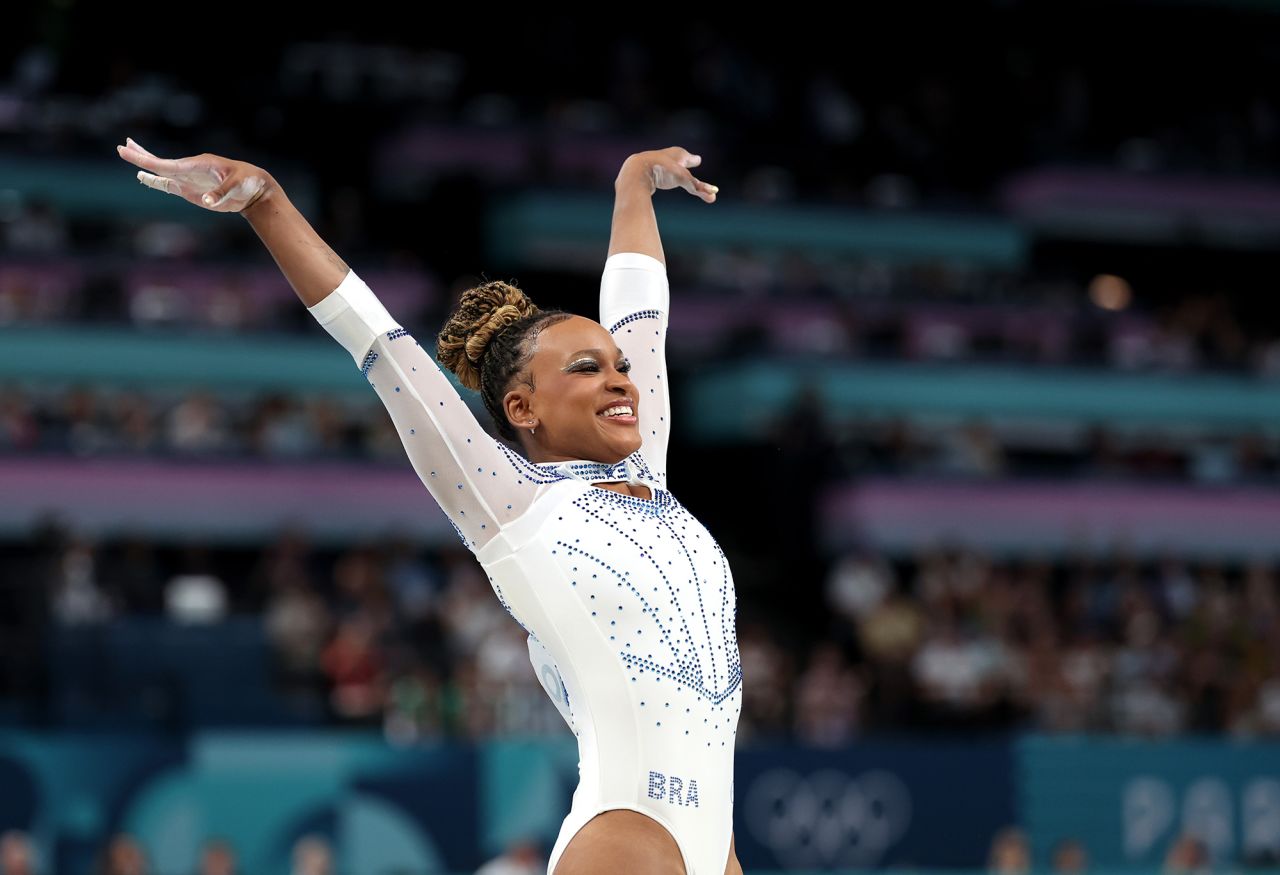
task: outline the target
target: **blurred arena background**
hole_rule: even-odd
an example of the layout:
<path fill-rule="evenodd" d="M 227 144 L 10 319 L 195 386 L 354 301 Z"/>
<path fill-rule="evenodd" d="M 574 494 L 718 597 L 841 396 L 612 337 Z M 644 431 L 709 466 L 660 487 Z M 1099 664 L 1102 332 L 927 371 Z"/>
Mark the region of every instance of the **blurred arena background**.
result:
<path fill-rule="evenodd" d="M 745 694 L 735 786 L 737 851 L 747 871 L 1188 872 L 1277 868 L 1280 839 L 1280 5 L 1273 2 L 944 3 L 686 16 L 684 7 L 490 15 L 481 23 L 420 25 L 416 9 L 351 9 L 341 22 L 262 27 L 253 8 L 128 9 L 67 1 L 6 7 L 0 81 L 0 875 L 375 874 L 541 871 L 577 778 L 574 742 L 530 672 L 522 636 L 410 467 L 388 417 L 347 356 L 309 317 L 243 219 L 203 212 L 140 186 L 113 149 L 129 135 L 163 157 L 213 152 L 263 165 L 406 327 L 433 338 L 458 292 L 484 279 L 513 278 L 538 302 L 595 317 L 617 170 L 628 153 L 678 144 L 704 156 L 698 176 L 721 187 L 714 207 L 661 191 L 655 200 L 671 277 L 672 489 L 722 542 L 736 577 Z"/>

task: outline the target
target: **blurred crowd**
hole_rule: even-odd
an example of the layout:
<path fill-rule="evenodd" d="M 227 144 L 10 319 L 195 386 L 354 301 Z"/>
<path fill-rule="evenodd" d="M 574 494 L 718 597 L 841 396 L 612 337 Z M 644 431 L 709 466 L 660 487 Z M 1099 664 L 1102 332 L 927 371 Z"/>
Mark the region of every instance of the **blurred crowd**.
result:
<path fill-rule="evenodd" d="M 600 41 L 592 24 L 510 16 L 475 32 L 417 33 L 409 43 L 393 19 L 365 22 L 360 39 L 300 22 L 279 50 L 240 59 L 236 88 L 196 57 L 98 39 L 103 20 L 89 10 L 64 13 L 59 39 L 33 37 L 0 75 L 7 110 L 0 116 L 0 142 L 56 155 L 100 154 L 102 139 L 125 130 L 160 154 L 146 136 L 152 130 L 189 147 L 182 154 L 264 147 L 321 161 L 314 144 L 332 136 L 334 118 L 372 141 L 403 139 L 413 125 L 445 119 L 507 135 L 501 157 L 508 176 L 563 182 L 591 173 L 590 165 L 558 163 L 547 153 L 556 133 L 606 140 L 640 131 L 661 131 L 668 141 L 732 143 L 732 151 L 715 160 L 753 198 L 803 197 L 888 205 L 984 198 L 1001 173 L 1032 162 L 1090 162 L 1139 169 L 1271 173 L 1280 131 L 1280 107 L 1265 83 L 1276 65 L 1263 29 L 1244 16 L 1205 16 L 1162 9 L 1163 41 L 1145 41 L 1150 15 L 1142 3 L 1110 7 L 1105 26 L 1070 7 L 997 3 L 954 9 L 929 5 L 926 35 L 912 6 L 870 8 L 857 16 L 857 31 L 879 35 L 850 56 L 844 28 L 824 29 L 799 21 L 723 30 L 693 19 L 678 34 L 615 33 Z M 518 49 L 522 62 L 519 76 L 490 58 Z M 1191 71 L 1184 62 L 1185 41 L 1192 41 L 1203 62 Z M 803 64 L 782 51 L 794 42 L 806 46 Z M 893 48 L 899 33 L 916 47 L 908 56 Z"/>
<path fill-rule="evenodd" d="M 98 854 L 92 875 L 151 875 L 155 871 L 146 848 L 132 835 L 123 832 L 115 835 Z M 56 869 L 39 859 L 32 838 L 22 831 L 13 830 L 0 835 L 0 875 L 54 875 Z M 288 875 L 332 875 L 337 871 L 332 843 L 323 836 L 313 834 L 301 837 L 293 844 Z M 227 839 L 211 838 L 202 843 L 193 875 L 239 875 L 244 871 L 240 866 L 236 849 Z"/>
<path fill-rule="evenodd" d="M 1257 562 L 1236 569 L 1212 562 L 1188 562 L 1170 553 L 1154 563 L 1139 562 L 1119 551 L 1103 561 L 1083 554 L 1066 563 L 997 559 L 971 549 L 940 547 L 896 564 L 868 551 L 855 551 L 836 561 L 825 584 L 830 626 L 826 642 L 797 652 L 760 624 L 744 624 L 740 636 L 745 682 L 743 724 L 748 734 L 793 732 L 810 743 L 841 746 L 865 731 L 902 727 L 935 728 L 1016 727 L 1048 732 L 1105 732 L 1152 737 L 1194 733 L 1228 733 L 1239 737 L 1276 736 L 1280 731 L 1280 596 L 1274 564 Z"/>
<path fill-rule="evenodd" d="M 203 390 L 168 395 L 80 386 L 69 389 L 35 392 L 0 387 L 0 458 L 48 457 L 295 461 L 343 460 L 405 465 L 406 452 L 390 418 L 376 398 L 364 402 L 278 393 L 231 399 Z M 1165 429 L 1122 429 L 1100 423 L 1039 433 L 1003 430 L 977 417 L 956 425 L 928 425 L 905 417 L 835 419 L 825 412 L 818 396 L 805 394 L 775 427 L 779 433 L 801 431 L 822 442 L 830 457 L 829 476 L 843 478 L 871 475 L 982 479 L 1031 478 L 1155 481 L 1210 484 L 1275 483 L 1280 476 L 1280 435 L 1264 430 L 1210 432 L 1184 435 Z M 487 415 L 477 416 L 490 429 Z"/>
<path fill-rule="evenodd" d="M 958 262 L 897 263 L 868 256 L 774 255 L 727 249 L 675 255 L 667 267 L 676 304 L 670 316 L 669 344 L 688 360 L 720 360 L 769 355 L 860 361 L 962 362 L 1099 367 L 1125 372 L 1223 372 L 1280 380 L 1280 338 L 1267 320 L 1246 318 L 1245 309 L 1219 286 L 1219 276 L 1188 285 L 1152 278 L 1135 290 L 1120 277 L 1105 275 L 1085 279 L 1054 277 L 1049 269 L 999 269 Z M 73 325 L 117 326 L 147 332 L 193 332 L 210 335 L 266 333 L 321 337 L 289 287 L 261 251 L 251 252 L 248 268 L 228 262 L 146 261 L 79 259 L 65 243 L 36 260 L 0 259 L 0 329 Z M 414 258 L 399 258 L 389 279 L 371 275 L 365 270 L 388 262 L 378 257 L 354 264 L 397 317 L 419 338 L 431 338 L 447 318 L 452 299 L 470 280 L 459 276 L 448 295 L 436 294 L 446 283 Z M 547 301 L 536 281 L 523 284 L 537 301 Z M 24 216 L 6 224 L 0 212 L 0 232 L 24 226 Z M 586 289 L 594 279 L 584 275 L 574 281 Z"/>
<path fill-rule="evenodd" d="M 916 728 L 1026 728 L 1049 732 L 1098 731 L 1147 736 L 1220 731 L 1242 737 L 1280 735 L 1280 607 L 1276 566 L 1261 561 L 1241 567 L 1185 560 L 1172 553 L 1150 564 L 1118 552 L 1104 560 L 1082 554 L 1067 562 L 997 559 L 969 549 L 941 546 L 898 563 L 864 550 L 838 558 L 825 581 L 825 627 L 779 626 L 748 604 L 738 607 L 745 698 L 739 733 L 744 739 L 793 737 L 814 745 L 841 746 L 867 732 Z M 301 531 L 286 531 L 268 547 L 235 555 L 193 544 L 176 551 L 138 538 L 100 544 L 53 524 L 38 540 L 41 548 L 9 552 L 0 561 L 5 609 L 0 611 L 0 687 L 35 696 L 29 673 L 42 662 L 40 636 L 144 616 L 213 628 L 232 617 L 258 617 L 273 657 L 259 669 L 284 700 L 337 722 L 381 728 L 396 741 L 564 731 L 530 666 L 524 632 L 504 611 L 481 570 L 462 546 L 426 551 L 398 539 L 335 551 L 313 547 Z"/>
<path fill-rule="evenodd" d="M 1036 863 L 1027 831 L 1012 825 L 1000 829 L 992 839 L 985 868 L 987 875 L 1031 875 L 1035 872 L 1047 872 L 1056 875 L 1082 875 L 1095 870 L 1088 847 L 1080 839 L 1068 837 L 1055 842 L 1045 863 Z M 1188 829 L 1168 843 L 1158 870 L 1161 875 L 1199 875 L 1222 870 L 1225 860 L 1214 860 L 1206 842 Z M 98 855 L 93 875 L 153 875 L 156 871 L 145 846 L 132 834 L 121 832 L 112 837 Z M 0 835 L 0 875 L 50 875 L 54 869 L 41 863 L 30 835 L 19 830 L 11 830 Z M 291 851 L 289 875 L 333 875 L 337 870 L 334 845 L 324 836 L 313 834 L 298 838 Z M 519 840 L 475 871 L 477 875 L 541 875 L 545 870 L 545 858 L 537 843 Z M 202 843 L 193 875 L 243 875 L 235 845 L 223 838 L 211 838 Z M 1268 855 L 1238 861 L 1246 869 L 1273 869 L 1277 860 Z"/>
<path fill-rule="evenodd" d="M 1054 875 L 1080 875 L 1095 870 L 1088 847 L 1080 840 L 1071 837 L 1060 839 L 1052 845 L 1047 866 L 1037 863 L 1032 852 L 1030 839 L 1026 831 L 1016 826 L 1008 826 L 997 833 L 991 842 L 986 869 L 988 875 L 1030 875 L 1034 872 L 1050 872 Z M 1160 875 L 1202 875 L 1217 871 L 1232 871 L 1238 868 L 1273 871 L 1278 861 L 1273 854 L 1248 856 L 1238 861 L 1214 859 L 1207 843 L 1192 830 L 1186 830 L 1169 842 L 1158 868 Z M 1147 871 L 1157 871 L 1154 866 Z"/>
<path fill-rule="evenodd" d="M 388 414 L 374 396 L 373 403 L 351 404 L 324 397 L 272 394 L 246 399 L 230 399 L 202 389 L 177 396 L 148 395 L 137 391 L 110 391 L 84 385 L 65 390 L 35 394 L 16 388 L 0 389 L 0 456 L 67 455 L 81 458 L 126 457 L 186 459 L 352 459 L 372 462 L 405 460 L 405 452 Z"/>
<path fill-rule="evenodd" d="M 1280 135 L 1274 39 L 1244 13 L 1205 18 L 1192 9 L 1162 9 L 1160 40 L 1151 40 L 1148 3 L 1109 4 L 1105 28 L 1070 6 L 1049 26 L 1018 1 L 964 8 L 931 4 L 928 29 L 908 5 L 852 29 L 871 36 L 850 53 L 849 32 L 786 16 L 730 34 L 699 20 L 658 37 L 637 31 L 600 41 L 585 24 L 505 16 L 406 45 L 395 17 L 370 16 L 365 39 L 297 32 L 276 51 L 243 53 L 233 79 L 197 55 L 102 40 L 119 23 L 82 4 L 54 4 L 0 74 L 0 279 L 0 332 L 109 325 L 133 331 L 320 336 L 281 278 L 266 286 L 248 276 L 271 262 L 245 223 L 229 216 L 203 227 L 94 199 L 94 178 L 133 181 L 111 150 L 127 134 L 164 156 L 212 152 L 261 164 L 314 202 L 308 218 L 343 257 L 408 275 L 392 311 L 428 345 L 463 277 L 484 263 L 483 227 L 490 196 L 533 188 L 607 192 L 626 153 L 680 143 L 706 155 L 706 174 L 735 204 L 855 207 L 875 215 L 991 216 L 1020 171 L 1080 165 L 1158 181 L 1189 173 L 1272 180 Z M 1010 728 L 1157 737 L 1220 732 L 1237 738 L 1280 737 L 1280 566 L 1159 557 L 1004 558 L 941 544 L 904 559 L 858 550 L 776 584 L 796 593 L 798 624 L 745 599 L 738 610 L 744 692 L 740 737 L 838 748 L 877 731 Z M 259 668 L 282 702 L 317 722 L 379 729 L 394 744 L 566 731 L 529 665 L 524 632 L 505 613 L 472 555 L 456 543 L 428 549 L 397 539 L 331 549 L 290 530 L 257 547 L 172 544 L 141 534 L 102 542 L 54 522 L 20 543 L 0 543 L 0 720 L 56 727 L 59 679 L 49 657 L 61 638 L 141 621 L 214 631 L 247 620 L 269 655 Z M 1072 269 L 1079 241 L 1033 239 L 1025 268 L 999 268 L 937 258 L 816 257 L 730 249 L 672 254 L 671 369 L 766 355 L 866 361 L 1038 364 L 1280 380 L 1280 337 L 1265 293 L 1273 263 L 1222 261 L 1183 277 L 1176 261 L 1141 276 L 1082 276 Z M 116 389 L 85 385 L 0 385 L 0 462 L 39 456 L 406 463 L 403 445 L 381 405 L 298 395 Z M 983 419 L 942 427 L 904 418 L 832 421 L 809 393 L 776 429 L 806 465 L 821 451 L 824 476 L 1113 479 L 1272 485 L 1280 481 L 1280 436 L 1252 428 L 1185 434 L 1085 422 L 1036 439 Z M 1045 868 L 1013 825 L 994 836 L 987 865 L 991 875 L 1020 875 Z M 97 875 L 150 875 L 151 856 L 135 837 L 121 833 L 97 853 Z M 1207 845 L 1189 833 L 1168 846 L 1162 875 L 1192 875 L 1214 868 Z M 337 867 L 329 839 L 310 834 L 292 848 L 291 875 L 330 875 Z M 0 875 L 47 875 L 25 833 L 0 835 Z M 1168 209 L 1180 231 L 1132 263 L 1161 262 L 1206 243 L 1191 219 Z M 235 846 L 216 837 L 201 846 L 196 875 L 241 872 Z M 482 870 L 488 875 L 541 872 L 540 849 L 518 845 Z M 1064 837 L 1046 862 L 1058 874 L 1089 872 L 1090 848 Z M 1223 249 L 1272 234 L 1265 211 L 1242 219 Z M 779 63 L 778 45 L 804 44 L 804 62 Z M 900 56 L 893 44 L 901 31 L 919 50 Z M 1086 263 L 1125 262 L 1116 246 Z M 334 130 L 360 131 L 339 150 Z"/>
<path fill-rule="evenodd" d="M 971 480 L 1062 479 L 1074 481 L 1157 482 L 1214 485 L 1250 484 L 1269 486 L 1280 480 L 1280 436 L 1264 429 L 1211 430 L 1179 434 L 1176 430 L 1151 427 L 1125 428 L 1097 422 L 1037 430 L 997 424 L 975 416 L 944 425 L 915 422 L 906 417 L 836 419 L 824 412 L 816 395 L 805 395 L 774 427 L 781 442 L 784 431 L 802 429 L 814 437 L 828 463 L 825 476 L 840 480 L 869 476 L 904 478 L 925 476 L 939 480 Z"/>
<path fill-rule="evenodd" d="M 91 875 L 168 875 L 157 871 L 146 847 L 133 834 L 121 832 L 114 835 L 99 852 Z M 287 873 L 280 875 L 332 875 L 340 871 L 333 842 L 321 834 L 309 834 L 298 838 L 291 848 Z M 0 875 L 55 875 L 56 870 L 50 865 L 42 863 L 31 836 L 20 830 L 10 830 L 0 835 Z M 543 875 L 547 864 L 539 848 L 529 841 L 513 842 L 503 853 L 482 865 L 475 875 Z M 205 840 L 200 846 L 193 875 L 247 875 L 235 846 L 225 838 L 216 837 Z"/>
<path fill-rule="evenodd" d="M 766 48 L 779 37 L 774 30 L 725 34 L 697 23 L 660 41 L 619 34 L 605 47 L 575 38 L 576 24 L 535 39 L 514 22 L 410 49 L 396 36 L 297 38 L 272 55 L 245 59 L 238 75 L 254 109 L 203 65 L 102 43 L 83 12 L 61 46 L 38 42 L 15 52 L 12 67 L 0 70 L 0 151 L 46 160 L 94 158 L 132 185 L 111 146 L 129 134 L 162 155 L 214 151 L 293 172 L 300 160 L 319 195 L 310 217 L 327 241 L 354 265 L 374 261 L 448 275 L 476 270 L 484 195 L 531 185 L 608 191 L 624 154 L 661 143 L 683 142 L 706 156 L 706 170 L 742 204 L 825 202 L 893 211 L 917 208 L 938 214 L 999 207 L 1001 180 L 1023 168 L 1078 162 L 1154 175 L 1185 170 L 1271 177 L 1280 130 L 1280 106 L 1257 72 L 1276 63 L 1244 18 L 1162 15 L 1169 43 L 1141 42 L 1154 56 L 1116 76 L 1104 51 L 1078 58 L 1047 50 L 1076 34 L 1096 47 L 1147 31 L 1141 9 L 1113 9 L 1103 30 L 1073 14 L 1053 27 L 973 28 L 974 21 L 1022 21 L 1027 10 L 995 4 L 959 15 L 971 40 L 990 40 L 990 52 L 941 40 L 924 63 L 903 66 L 869 46 L 865 59 L 826 60 L 816 46 L 836 35 L 805 33 L 809 64 L 779 66 Z M 1174 276 L 1178 289 L 1128 288 L 1123 279 L 1074 276 L 1069 254 L 1050 271 L 1028 276 L 947 260 L 773 258 L 744 247 L 694 256 L 674 253 L 680 297 L 742 302 L 731 337 L 703 341 L 708 356 L 776 346 L 850 357 L 1080 363 L 1178 370 L 1221 368 L 1273 376 L 1280 374 L 1280 341 L 1222 292 L 1248 275 Z M 16 262 L 0 267 L 0 325 L 86 321 L 231 330 L 315 331 L 285 286 L 261 309 L 234 283 L 201 296 L 174 283 L 132 283 L 128 274 L 139 262 L 268 264 L 260 243 L 244 223 L 227 217 L 199 226 L 107 209 L 67 211 L 50 195 L 0 187 L 0 250 L 9 259 L 86 265 L 83 276 L 56 290 Z M 775 312 L 753 305 L 770 297 L 783 303 L 824 302 L 827 309 L 788 337 L 774 334 Z M 518 39 L 526 76 L 501 76 L 482 60 L 505 38 Z M 1187 71 L 1173 44 L 1178 33 L 1233 62 Z M 449 210 L 466 202 L 468 230 L 423 228 L 423 210 Z M 918 316 L 897 303 L 998 303 L 999 309 Z M 331 134 L 335 115 L 361 134 L 336 157 L 314 147 Z M 600 72 L 590 80 L 556 84 L 568 46 L 575 60 Z M 422 314 L 419 335 L 441 324 L 445 300 Z M 1112 318 L 1131 304 L 1145 322 L 1137 331 Z M 1205 27 L 1223 28 L 1231 37 L 1205 44 Z M 941 34 L 950 11 L 929 11 Z M 880 317 L 867 304 L 875 301 L 896 302 Z M 998 108 L 986 97 L 1001 82 Z M 905 23 L 887 13 L 887 32 Z M 454 201 L 439 190 L 462 187 Z"/>
<path fill-rule="evenodd" d="M 1108 110 L 1140 76 L 1108 80 L 1104 67 L 1038 52 L 1035 32 L 1003 45 L 990 70 L 946 63 L 857 82 L 815 64 L 782 70 L 750 50 L 751 41 L 695 25 L 662 47 L 635 38 L 611 46 L 593 93 L 568 98 L 535 77 L 499 80 L 458 52 L 336 39 L 292 44 L 277 55 L 249 58 L 239 75 L 256 90 L 254 112 L 225 112 L 201 68 L 161 77 L 123 55 L 105 60 L 32 45 L 6 72 L 0 146 L 49 159 L 114 161 L 109 143 L 128 133 L 159 149 L 210 150 L 290 170 L 289 157 L 305 157 L 319 189 L 314 221 L 336 250 L 392 266 L 410 278 L 398 294 L 422 310 L 400 314 L 428 338 L 451 297 L 431 294 L 456 265 L 439 264 L 403 205 L 454 173 L 470 179 L 459 198 L 535 183 L 584 189 L 608 185 L 631 139 L 637 125 L 698 147 L 746 203 L 832 202 L 881 210 L 991 208 L 1003 173 L 1048 162 L 1078 159 L 1151 174 L 1184 168 L 1265 174 L 1280 133 L 1280 109 L 1266 90 L 1250 86 L 1229 106 L 1199 99 L 1212 88 L 1180 92 L 1178 114 L 1210 121 L 1133 134 Z M 745 604 L 740 612 L 746 700 L 741 733 L 838 744 L 874 728 L 970 724 L 1164 734 L 1201 730 L 1270 735 L 1280 724 L 1280 665 L 1264 643 L 1276 627 L 1274 568 L 1076 559 L 1056 566 L 998 560 L 971 551 L 942 549 L 899 563 L 863 553 L 838 559 L 827 574 L 828 635 L 784 647 Z M 229 617 L 259 617 L 274 654 L 271 677 L 289 699 L 317 702 L 331 720 L 380 726 L 396 740 L 560 729 L 529 667 L 522 632 L 505 616 L 470 554 L 454 547 L 423 551 L 398 541 L 338 551 L 314 550 L 298 532 L 241 556 L 199 545 L 173 549 L 140 537 L 101 544 L 66 530 L 0 555 L 0 679 L 12 693 L 37 664 L 42 626 L 80 629 L 138 615 L 214 625 Z M 728 249 L 676 255 L 671 269 L 683 303 L 673 313 L 669 341 L 674 370 L 708 360 L 786 353 L 868 360 L 1033 363 L 1280 377 L 1280 340 L 1264 321 L 1249 320 L 1215 275 L 1152 291 L 1108 275 L 1083 280 L 1040 263 L 1038 272 L 925 259 L 901 261 Z M 132 329 L 317 333 L 281 279 L 261 282 L 264 253 L 242 222 L 199 228 L 164 220 L 64 209 L 57 197 L 0 192 L 0 329 L 112 323 Z M 382 407 L 318 397 L 120 390 L 83 386 L 0 385 L 0 455 L 405 462 L 402 444 Z M 907 419 L 831 422 L 809 394 L 778 428 L 830 451 L 829 476 L 1065 477 L 1268 484 L 1280 478 L 1280 439 L 1259 430 L 1185 436 L 1088 424 L 1037 443 L 985 421 L 933 428 Z M 337 108 L 362 131 L 364 154 L 335 164 L 312 147 Z M 529 69 L 553 71 L 573 29 L 527 45 Z M 1008 84 L 998 113 L 974 102 L 988 76 Z M 377 185 L 373 167 L 403 180 L 402 192 Z M 782 125 L 795 133 L 785 142 L 758 136 Z M 1143 101 L 1152 122 L 1171 108 Z M 84 87 L 86 69 L 109 73 Z"/>

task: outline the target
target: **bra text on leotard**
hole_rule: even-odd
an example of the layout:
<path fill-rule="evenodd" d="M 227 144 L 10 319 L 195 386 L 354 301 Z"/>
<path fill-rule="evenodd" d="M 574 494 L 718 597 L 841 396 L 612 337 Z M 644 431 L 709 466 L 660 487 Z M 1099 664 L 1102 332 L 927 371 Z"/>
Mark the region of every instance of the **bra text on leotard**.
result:
<path fill-rule="evenodd" d="M 680 777 L 650 770 L 648 774 L 648 797 L 660 801 L 664 800 L 671 804 L 676 805 L 699 807 L 698 785 L 696 779 L 690 779 L 686 782 Z"/>

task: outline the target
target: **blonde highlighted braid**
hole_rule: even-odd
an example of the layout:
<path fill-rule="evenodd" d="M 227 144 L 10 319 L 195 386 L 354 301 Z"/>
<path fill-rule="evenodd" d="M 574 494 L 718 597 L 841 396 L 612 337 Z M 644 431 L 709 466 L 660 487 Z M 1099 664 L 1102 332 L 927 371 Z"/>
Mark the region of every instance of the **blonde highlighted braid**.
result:
<path fill-rule="evenodd" d="M 437 358 L 442 365 L 456 375 L 463 386 L 479 392 L 500 434 L 509 440 L 518 442 L 518 433 L 509 421 L 501 402 L 513 378 L 526 369 L 531 359 L 537 335 L 543 328 L 574 315 L 561 310 L 541 310 L 518 286 L 496 279 L 463 292 L 454 311 L 437 337 Z M 530 389 L 535 390 L 530 373 L 525 380 Z"/>

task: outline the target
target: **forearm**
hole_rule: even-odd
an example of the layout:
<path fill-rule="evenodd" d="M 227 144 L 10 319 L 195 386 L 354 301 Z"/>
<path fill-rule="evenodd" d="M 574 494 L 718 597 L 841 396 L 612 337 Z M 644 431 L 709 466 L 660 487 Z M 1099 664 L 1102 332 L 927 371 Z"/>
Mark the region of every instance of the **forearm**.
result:
<path fill-rule="evenodd" d="M 620 252 L 638 252 L 651 256 L 666 265 L 653 204 L 655 185 L 650 167 L 641 160 L 633 158 L 625 162 L 615 182 L 615 200 L 608 257 Z"/>
<path fill-rule="evenodd" d="M 305 218 L 289 200 L 282 189 L 272 180 L 266 193 L 241 212 L 266 246 L 297 295 L 306 307 L 312 307 L 324 299 L 338 287 L 349 272 L 349 267 L 320 237 Z"/>

